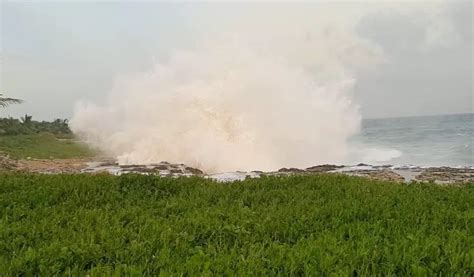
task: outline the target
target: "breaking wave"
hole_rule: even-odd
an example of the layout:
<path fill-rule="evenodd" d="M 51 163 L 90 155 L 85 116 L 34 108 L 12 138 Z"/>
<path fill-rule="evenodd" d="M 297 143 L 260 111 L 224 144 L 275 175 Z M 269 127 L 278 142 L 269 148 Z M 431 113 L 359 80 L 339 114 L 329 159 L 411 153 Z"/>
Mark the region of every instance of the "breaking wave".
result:
<path fill-rule="evenodd" d="M 255 40 L 244 38 L 221 40 L 211 43 L 204 43 L 190 50 L 173 50 L 166 61 L 156 63 L 150 71 L 119 78 L 104 105 L 84 102 L 77 105 L 71 124 L 73 131 L 89 144 L 115 157 L 123 164 L 167 161 L 181 163 L 201 168 L 209 172 L 218 172 L 240 170 L 272 170 L 281 167 L 303 167 L 324 163 L 340 163 L 345 161 L 349 152 L 347 140 L 359 130 L 360 118 L 358 108 L 352 99 L 351 90 L 355 81 L 351 69 L 359 64 L 371 63 L 375 55 L 368 45 L 350 33 L 329 34 L 312 34 L 310 39 L 305 31 L 291 38 L 280 36 L 285 39 L 280 41 L 272 37 L 272 44 L 262 38 Z M 375 150 L 367 154 L 378 159 L 383 155 Z M 344 51 L 350 46 L 353 51 Z M 392 156 L 399 153 L 389 152 Z"/>
<path fill-rule="evenodd" d="M 385 148 L 381 147 L 376 147 L 361 145 L 357 146 L 353 145 L 350 148 L 350 153 L 348 158 L 346 164 L 352 164 L 363 163 L 372 165 L 387 164 L 392 164 L 392 161 L 402 156 L 403 152 L 396 149 Z"/>

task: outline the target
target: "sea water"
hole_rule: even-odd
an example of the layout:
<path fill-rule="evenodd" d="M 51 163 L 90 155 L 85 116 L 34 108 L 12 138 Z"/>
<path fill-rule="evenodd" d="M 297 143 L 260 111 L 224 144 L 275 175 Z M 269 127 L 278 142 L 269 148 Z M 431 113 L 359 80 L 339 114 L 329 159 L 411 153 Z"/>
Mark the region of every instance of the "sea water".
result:
<path fill-rule="evenodd" d="M 384 164 L 399 165 L 438 166 L 474 166 L 473 146 L 474 130 L 474 113 L 467 114 L 445 115 L 375 119 L 364 119 L 360 133 L 350 140 L 351 148 L 350 163 L 361 162 L 376 165 Z"/>

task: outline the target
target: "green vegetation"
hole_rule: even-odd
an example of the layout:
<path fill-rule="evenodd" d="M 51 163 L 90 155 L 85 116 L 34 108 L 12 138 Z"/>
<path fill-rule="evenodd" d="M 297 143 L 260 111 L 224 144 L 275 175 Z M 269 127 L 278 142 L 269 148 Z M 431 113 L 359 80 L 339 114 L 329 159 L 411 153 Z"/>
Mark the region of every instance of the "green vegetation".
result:
<path fill-rule="evenodd" d="M 399 184 L 339 175 L 324 175 L 281 177 L 266 177 L 227 184 L 223 184 L 196 177 L 175 179 L 136 175 L 113 176 L 107 175 L 38 175 L 14 173 L 0 174 L 0 272 L 5 275 L 41 275 L 99 276 L 186 275 L 239 275 L 258 276 L 275 275 L 344 276 L 403 275 L 472 276 L 474 269 L 474 186 L 445 187 L 428 184 Z"/>
<path fill-rule="evenodd" d="M 22 100 L 14 98 L 3 97 L 3 94 L 0 94 L 0 108 L 4 108 L 10 105 L 11 104 L 19 104 L 23 102 Z"/>
<path fill-rule="evenodd" d="M 51 122 L 43 121 L 33 121 L 32 116 L 26 115 L 20 119 L 8 118 L 0 118 L 0 136 L 5 135 L 35 134 L 36 133 L 46 132 L 54 134 L 57 136 L 66 137 L 72 136 L 72 133 L 68 125 L 68 121 L 64 119 L 57 119 Z"/>
<path fill-rule="evenodd" d="M 43 121 L 34 121 L 31 116 L 26 115 L 20 119 L 8 118 L 0 118 L 0 152 L 8 153 L 12 158 L 27 158 L 27 157 L 44 159 L 55 158 L 78 158 L 92 156 L 94 152 L 84 145 L 74 141 L 74 137 L 68 125 L 68 120 L 57 119 L 51 122 Z"/>
<path fill-rule="evenodd" d="M 76 158 L 92 156 L 93 152 L 86 146 L 77 142 L 70 138 L 66 139 L 58 138 L 52 134 L 48 133 L 38 133 L 38 134 L 6 136 L 0 136 L 0 152 L 8 153 L 11 157 L 21 159 L 29 157 L 43 159 L 56 158 L 60 159 L 69 158 Z"/>

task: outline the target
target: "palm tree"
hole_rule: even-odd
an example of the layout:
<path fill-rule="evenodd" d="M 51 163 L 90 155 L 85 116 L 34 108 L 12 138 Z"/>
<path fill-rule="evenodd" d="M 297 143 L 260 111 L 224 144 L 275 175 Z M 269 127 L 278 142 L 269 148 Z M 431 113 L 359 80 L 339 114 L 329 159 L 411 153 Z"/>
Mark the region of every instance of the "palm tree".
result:
<path fill-rule="evenodd" d="M 1 93 L 0 96 L 0 107 L 2 108 L 6 107 L 11 104 L 18 104 L 23 102 L 23 100 L 12 98 L 5 98 Z"/>

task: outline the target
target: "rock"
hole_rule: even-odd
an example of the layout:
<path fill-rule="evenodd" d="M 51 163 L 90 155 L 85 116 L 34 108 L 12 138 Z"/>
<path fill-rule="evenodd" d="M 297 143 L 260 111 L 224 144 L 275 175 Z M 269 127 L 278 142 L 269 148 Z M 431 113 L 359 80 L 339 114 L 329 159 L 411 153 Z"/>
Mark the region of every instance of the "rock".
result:
<path fill-rule="evenodd" d="M 333 171 L 339 168 L 345 167 L 343 166 L 333 165 L 327 164 L 323 164 L 325 165 L 319 165 L 306 168 L 306 171 L 311 172 L 324 172 Z"/>
<path fill-rule="evenodd" d="M 305 172 L 305 170 L 296 168 L 281 168 L 277 171 L 279 172 L 288 173 L 300 173 Z"/>
<path fill-rule="evenodd" d="M 347 171 L 343 173 L 346 174 L 356 176 L 366 177 L 372 179 L 386 181 L 390 181 L 403 182 L 406 180 L 402 176 L 390 170 L 382 169 L 384 170 L 359 170 Z"/>
<path fill-rule="evenodd" d="M 423 170 L 420 174 L 416 176 L 415 180 L 426 182 L 433 182 L 445 184 L 450 184 L 454 183 L 459 184 L 465 184 L 469 183 L 474 182 L 474 169 L 468 168 L 458 168 L 441 167 L 437 168 L 428 168 Z"/>
<path fill-rule="evenodd" d="M 120 168 L 126 169 L 139 167 L 139 165 L 120 165 Z"/>
<path fill-rule="evenodd" d="M 377 165 L 379 166 L 374 166 L 374 168 L 379 169 L 387 169 L 392 168 L 392 165 Z"/>
<path fill-rule="evenodd" d="M 190 167 L 185 167 L 185 170 L 195 175 L 202 175 L 203 173 L 204 172 L 199 169 Z"/>
<path fill-rule="evenodd" d="M 168 170 L 169 167 L 166 165 L 160 165 L 162 164 L 154 166 L 155 169 L 160 170 Z"/>
<path fill-rule="evenodd" d="M 249 173 L 260 174 L 258 175 L 265 173 L 262 171 L 258 170 L 254 170 Z"/>
<path fill-rule="evenodd" d="M 107 166 L 117 166 L 119 165 L 118 162 L 117 162 L 113 160 L 108 160 L 100 162 L 100 166 L 106 167 Z"/>
<path fill-rule="evenodd" d="M 129 173 L 153 173 L 157 172 L 155 170 L 151 168 L 141 167 L 135 167 L 131 168 L 124 168 L 124 170 L 122 171 Z"/>

